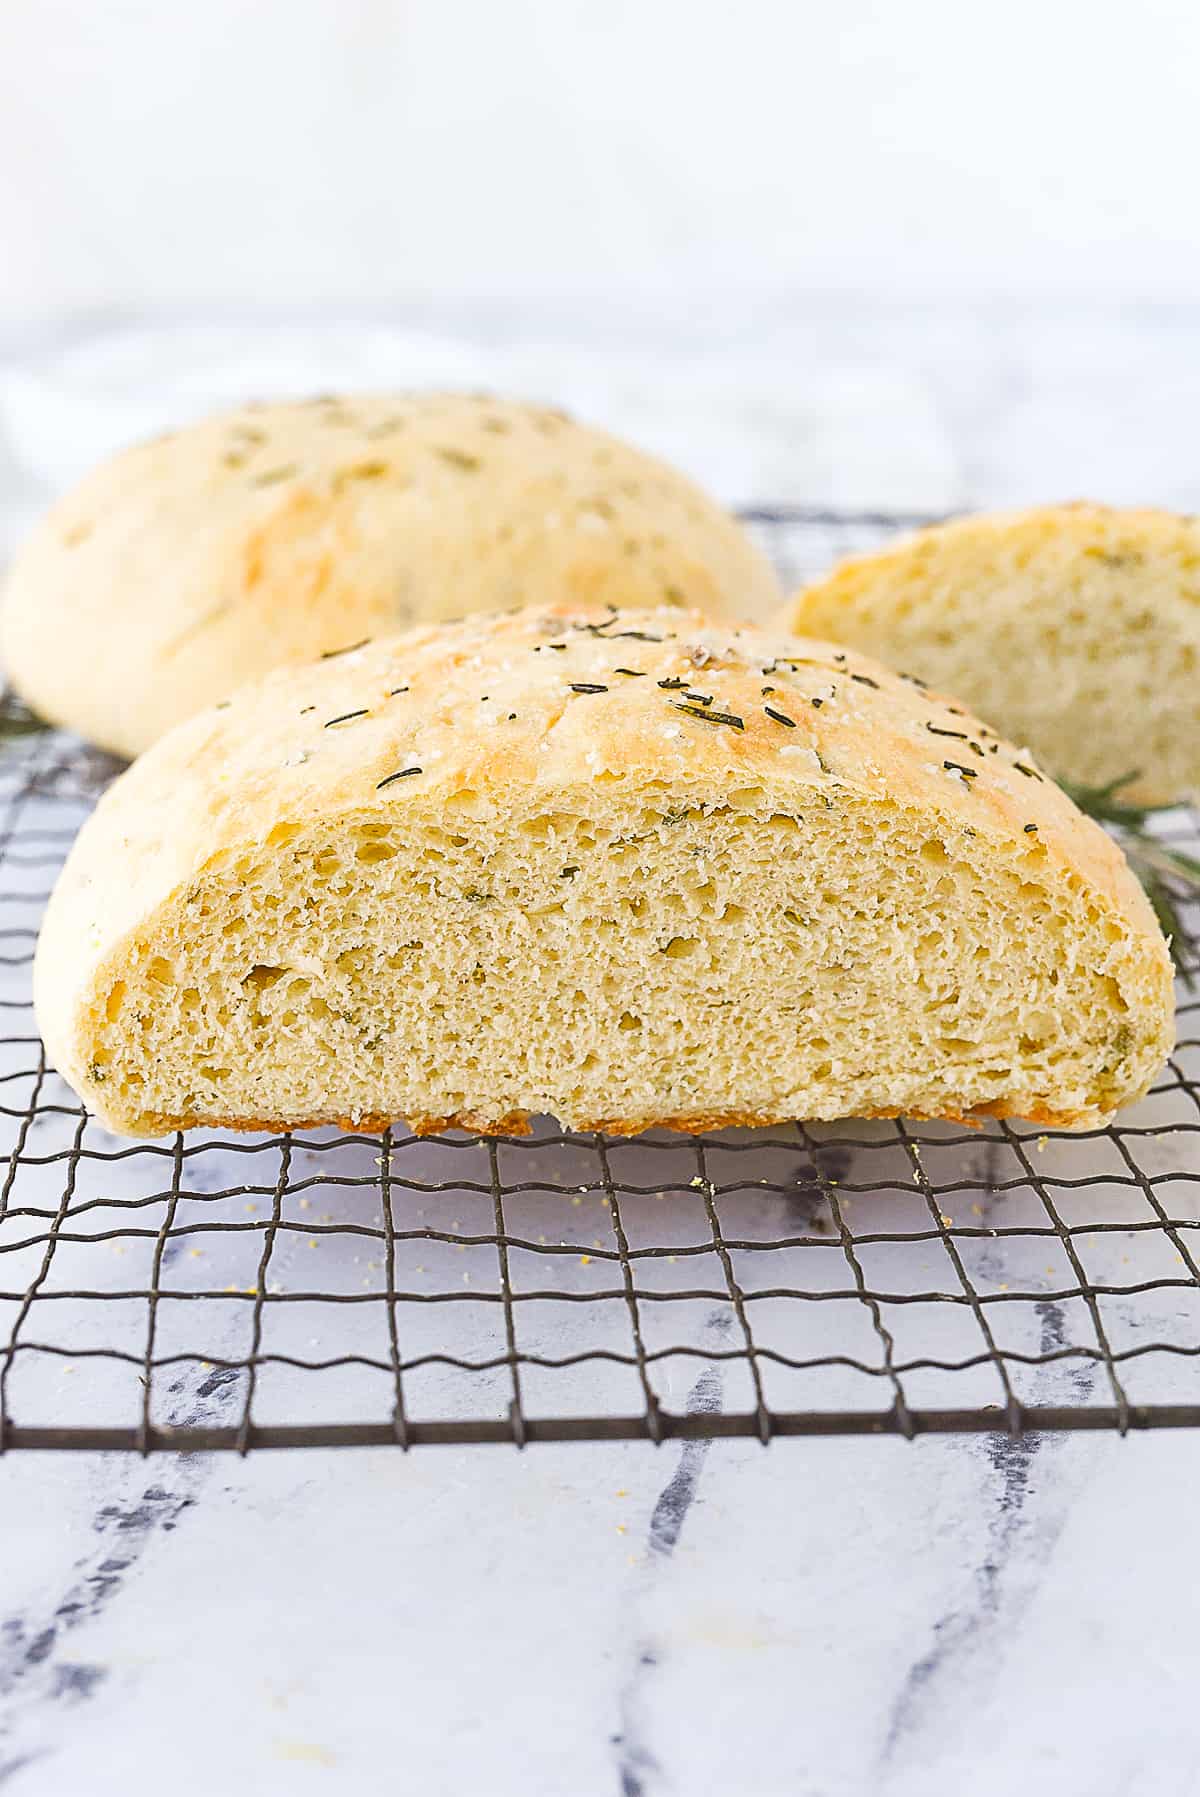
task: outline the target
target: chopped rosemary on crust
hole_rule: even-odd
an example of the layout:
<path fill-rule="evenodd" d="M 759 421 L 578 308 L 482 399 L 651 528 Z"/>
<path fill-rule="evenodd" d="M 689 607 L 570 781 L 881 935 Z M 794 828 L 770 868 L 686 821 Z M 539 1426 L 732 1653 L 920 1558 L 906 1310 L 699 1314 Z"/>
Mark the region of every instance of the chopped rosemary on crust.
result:
<path fill-rule="evenodd" d="M 767 716 L 787 728 L 796 728 L 795 720 L 770 706 L 765 706 L 764 710 Z"/>
<path fill-rule="evenodd" d="M 984 758 L 985 752 L 981 744 L 964 732 L 955 730 L 948 730 L 937 726 L 931 722 L 927 721 L 925 727 L 927 731 L 938 736 L 963 741 L 979 758 Z"/>
<path fill-rule="evenodd" d="M 320 659 L 324 660 L 336 658 L 356 651 L 366 646 L 371 641 L 370 637 L 365 637 L 351 644 L 321 652 Z"/>
<path fill-rule="evenodd" d="M 376 784 L 376 790 L 380 790 L 399 780 L 421 774 L 424 770 L 418 766 L 413 766 L 393 772 Z"/>
<path fill-rule="evenodd" d="M 328 728 L 368 715 L 368 708 L 359 708 L 325 721 L 323 727 Z"/>
<path fill-rule="evenodd" d="M 672 701 L 672 708 L 678 710 L 703 722 L 714 725 L 727 725 L 739 731 L 744 731 L 744 720 L 735 714 L 712 711 L 701 706 Z"/>
<path fill-rule="evenodd" d="M 333 478 L 335 487 L 339 487 L 349 481 L 376 479 L 387 475 L 389 471 L 389 463 L 381 460 L 365 460 L 336 471 Z"/>
<path fill-rule="evenodd" d="M 597 683 L 581 682 L 571 682 L 570 691 L 580 694 L 596 694 L 609 692 L 609 688 L 605 685 Z"/>

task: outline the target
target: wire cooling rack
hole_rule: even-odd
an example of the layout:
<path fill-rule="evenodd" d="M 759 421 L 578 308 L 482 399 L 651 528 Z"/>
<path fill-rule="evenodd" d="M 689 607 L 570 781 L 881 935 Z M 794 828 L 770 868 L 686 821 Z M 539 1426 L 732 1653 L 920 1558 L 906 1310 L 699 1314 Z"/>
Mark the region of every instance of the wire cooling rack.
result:
<path fill-rule="evenodd" d="M 979 1131 L 899 1122 L 619 1140 L 542 1131 L 527 1139 L 357 1137 L 328 1131 L 236 1137 L 198 1133 L 133 1145 L 102 1130 L 48 1065 L 32 1021 L 28 978 L 41 908 L 74 834 L 117 765 L 60 733 L 33 731 L 11 700 L 0 708 L 0 1167 L 0 1447 L 176 1449 L 754 1435 L 1138 1427 L 1200 1424 L 1200 1048 L 1195 906 L 1184 910 L 1190 975 L 1181 981 L 1179 1047 L 1151 1097 L 1108 1129 L 1074 1136 L 1001 1123 Z M 749 519 L 792 581 L 910 520 L 755 511 Z M 1165 819 L 1164 834 L 1195 840 L 1200 820 L 1181 811 Z"/>

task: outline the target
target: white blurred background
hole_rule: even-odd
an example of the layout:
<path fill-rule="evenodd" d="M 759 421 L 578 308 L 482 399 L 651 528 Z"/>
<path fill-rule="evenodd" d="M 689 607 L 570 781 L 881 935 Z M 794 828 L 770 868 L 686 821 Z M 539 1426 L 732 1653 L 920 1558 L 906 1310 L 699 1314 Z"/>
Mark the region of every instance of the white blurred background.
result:
<path fill-rule="evenodd" d="M 1200 10 L 1189 0 L 1010 0 L 1002 7 L 935 0 L 114 0 L 5 0 L 0 9 L 0 403 L 10 520 L 116 443 L 234 396 L 383 381 L 490 385 L 557 399 L 682 461 L 729 499 L 923 507 L 1076 493 L 1196 504 L 1200 488 L 1190 441 L 1200 388 L 1195 326 L 1200 289 Z"/>

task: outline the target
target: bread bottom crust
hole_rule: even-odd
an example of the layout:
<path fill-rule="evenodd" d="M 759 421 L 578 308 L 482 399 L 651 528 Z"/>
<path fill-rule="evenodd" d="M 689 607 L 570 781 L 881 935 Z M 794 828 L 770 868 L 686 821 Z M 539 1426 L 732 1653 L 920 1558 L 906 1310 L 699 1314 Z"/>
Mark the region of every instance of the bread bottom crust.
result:
<path fill-rule="evenodd" d="M 160 1129 L 143 1133 L 168 1133 L 184 1128 L 276 1133 L 330 1127 L 357 1134 L 379 1134 L 403 1121 L 415 1137 L 430 1137 L 457 1130 L 485 1137 L 523 1137 L 532 1134 L 530 1113 L 511 1113 L 499 1119 L 482 1118 L 466 1112 L 449 1116 L 400 1119 L 379 1114 L 361 1114 L 357 1119 L 344 1116 L 311 1117 L 299 1120 L 239 1119 L 203 1116 L 181 1121 L 164 1121 Z M 999 1099 L 964 1111 L 911 1112 L 893 1109 L 863 1111 L 837 1121 L 894 1120 L 903 1116 L 914 1122 L 937 1121 L 949 1122 L 980 1129 L 986 1121 L 1011 1118 L 1046 1127 L 1065 1129 L 1102 1127 L 1108 1115 L 1090 1111 L 1055 1111 L 1039 1104 L 1025 1109 Z M 634 1137 L 655 1130 L 667 1130 L 691 1136 L 733 1128 L 764 1128 L 805 1121 L 783 1113 L 745 1111 L 732 1109 L 688 1115 L 638 1119 L 598 1119 L 571 1126 L 570 1134 L 598 1133 L 618 1137 Z"/>

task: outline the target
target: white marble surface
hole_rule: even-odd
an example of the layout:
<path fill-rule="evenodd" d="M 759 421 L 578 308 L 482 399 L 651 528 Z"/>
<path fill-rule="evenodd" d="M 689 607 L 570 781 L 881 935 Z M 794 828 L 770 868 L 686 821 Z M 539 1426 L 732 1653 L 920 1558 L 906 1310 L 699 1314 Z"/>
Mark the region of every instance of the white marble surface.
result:
<path fill-rule="evenodd" d="M 160 1462 L 13 1459 L 5 1464 L 4 1610 L 27 1634 L 6 1646 L 6 1766 L 13 1791 L 110 1797 L 168 1789 L 196 1797 L 288 1797 L 299 1790 L 375 1793 L 736 1793 L 763 1797 L 1087 1792 L 1090 1797 L 1185 1797 L 1195 1789 L 1198 1601 L 1187 1555 L 1198 1444 L 1191 1438 L 1051 1440 L 1012 1450 L 1000 1441 L 832 1442 L 755 1447 L 492 1450 Z M 55 1615 L 62 1602 L 82 1604 L 72 1628 Z"/>
<path fill-rule="evenodd" d="M 1196 1788 L 1196 1583 L 1190 1572 L 1191 1475 L 1200 1471 L 1200 1438 L 1184 1433 L 1121 1441 L 1108 1436 L 704 1444 L 308 1452 L 189 1458 L 13 1454 L 0 1463 L 0 1785 L 25 1797 L 328 1792 L 649 1797 L 874 1797 L 1009 1797 L 1014 1790 L 1108 1797 L 1184 1797 Z M 762 497 L 931 507 L 1089 490 L 1196 505 L 1200 483 L 1186 427 L 1200 333 L 1181 316 L 858 314 L 778 323 L 787 350 L 768 431 L 756 435 L 755 408 L 738 407 L 740 468 L 775 471 Z M 29 425 L 10 447 L 9 520 L 55 475 Z M 665 449 L 681 431 L 669 404 L 683 377 L 642 363 L 637 403 Z M 726 446 L 705 439 L 699 414 L 687 428 L 691 463 L 740 498 Z M 736 393 L 741 366 L 769 367 L 770 330 L 710 368 L 713 384 Z M 676 1400 L 710 1408 L 729 1390 L 719 1364 L 695 1363 Z M 594 340 L 571 378 L 602 383 Z M 109 1197 L 135 1188 L 117 1163 L 102 1187 Z M 219 1415 L 221 1387 L 187 1401 Z M 1194 1390 L 1190 1361 L 1177 1370 L 1176 1396 Z M 29 368 L 3 392 L 36 393 Z M 858 380 L 859 424 L 841 402 Z"/>

